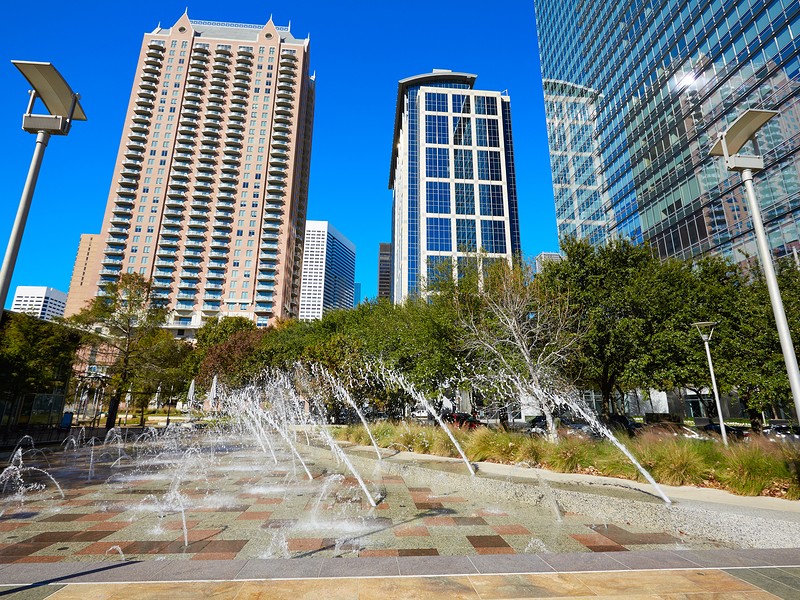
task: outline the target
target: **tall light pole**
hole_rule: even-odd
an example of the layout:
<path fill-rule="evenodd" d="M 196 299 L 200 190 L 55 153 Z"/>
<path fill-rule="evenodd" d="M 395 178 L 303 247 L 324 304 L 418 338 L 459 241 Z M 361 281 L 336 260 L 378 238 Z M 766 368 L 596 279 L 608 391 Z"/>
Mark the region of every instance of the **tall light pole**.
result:
<path fill-rule="evenodd" d="M 756 236 L 759 258 L 769 293 L 797 416 L 800 420 L 800 372 L 776 277 L 771 254 L 753 184 L 753 171 L 764 170 L 764 161 L 759 151 L 755 135 L 770 119 L 777 115 L 777 111 L 749 109 L 741 115 L 724 131 L 719 134 L 718 140 L 709 153 L 713 156 L 723 156 L 728 170 L 740 172 L 746 191 L 748 207 Z M 746 155 L 738 154 L 742 147 L 751 139 L 755 147 L 756 155 Z"/>
<path fill-rule="evenodd" d="M 51 135 L 68 135 L 73 120 L 87 120 L 79 101 L 80 96 L 72 91 L 70 87 L 51 63 L 23 61 L 11 61 L 34 88 L 30 92 L 28 107 L 23 117 L 22 129 L 28 132 L 36 134 L 36 144 L 9 241 L 0 273 L 0 318 L 1 320 L 20 245 L 44 153 Z M 36 98 L 41 99 L 49 114 L 45 115 L 32 114 Z"/>
<path fill-rule="evenodd" d="M 699 332 L 704 343 L 711 379 L 713 391 L 723 442 L 726 447 L 728 443 L 726 430 L 724 422 L 719 395 L 710 351 L 709 342 L 713 333 L 716 322 L 697 322 L 693 324 Z"/>

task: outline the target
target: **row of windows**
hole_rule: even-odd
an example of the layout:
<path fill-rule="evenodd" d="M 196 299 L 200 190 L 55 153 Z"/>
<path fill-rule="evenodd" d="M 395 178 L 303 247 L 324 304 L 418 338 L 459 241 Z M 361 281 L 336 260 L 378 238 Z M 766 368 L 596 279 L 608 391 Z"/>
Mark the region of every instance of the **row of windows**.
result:
<path fill-rule="evenodd" d="M 475 142 L 477 146 L 486 147 L 500 147 L 499 123 L 497 119 L 480 118 L 474 118 L 475 124 Z M 426 144 L 441 144 L 446 145 L 450 143 L 448 124 L 449 117 L 438 115 L 426 115 Z M 453 144 L 459 146 L 472 146 L 472 119 L 468 117 L 452 117 Z"/>
<path fill-rule="evenodd" d="M 451 224 L 451 219 L 439 217 L 430 217 L 426 219 L 427 235 L 427 250 L 433 252 L 453 252 Z M 480 237 L 482 249 L 490 253 L 506 253 L 505 221 L 481 220 L 480 225 L 481 233 Z M 477 252 L 476 221 L 472 219 L 456 219 L 456 252 Z"/>
<path fill-rule="evenodd" d="M 426 185 L 426 210 L 429 213 L 448 214 L 452 213 L 450 183 L 444 182 L 428 181 Z M 504 206 L 503 189 L 502 185 L 486 184 L 478 184 L 480 215 L 501 217 L 505 215 Z M 475 215 L 475 185 L 469 184 L 455 183 L 456 214 L 469 215 Z"/>
<path fill-rule="evenodd" d="M 499 151 L 477 150 L 477 179 L 481 180 L 496 181 L 502 181 L 501 155 Z M 426 147 L 426 176 L 432 178 L 450 178 L 450 152 L 448 148 Z M 473 179 L 473 150 L 454 149 L 454 178 L 459 179 Z"/>
<path fill-rule="evenodd" d="M 425 110 L 428 112 L 448 112 L 448 97 L 447 93 L 429 92 L 425 94 Z M 497 101 L 496 97 L 490 96 L 477 96 L 474 98 L 475 110 L 475 114 L 486 115 L 497 115 Z M 459 94 L 452 95 L 452 112 L 459 113 L 470 113 L 470 96 Z"/>

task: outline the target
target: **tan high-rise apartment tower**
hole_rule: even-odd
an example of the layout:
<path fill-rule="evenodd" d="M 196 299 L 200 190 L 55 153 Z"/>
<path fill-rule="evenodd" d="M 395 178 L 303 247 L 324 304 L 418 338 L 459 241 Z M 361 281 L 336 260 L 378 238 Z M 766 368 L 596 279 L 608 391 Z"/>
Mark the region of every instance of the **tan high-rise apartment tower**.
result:
<path fill-rule="evenodd" d="M 309 39 L 296 39 L 287 27 L 226 23 L 190 20 L 186 13 L 170 28 L 159 28 L 144 36 L 101 234 L 101 248 L 90 284 L 95 294 L 124 272 L 136 272 L 151 280 L 155 293 L 170 307 L 169 327 L 188 337 L 207 320 L 221 316 L 244 316 L 263 326 L 278 318 L 297 316 L 307 201 L 315 88 L 313 75 L 309 74 Z"/>

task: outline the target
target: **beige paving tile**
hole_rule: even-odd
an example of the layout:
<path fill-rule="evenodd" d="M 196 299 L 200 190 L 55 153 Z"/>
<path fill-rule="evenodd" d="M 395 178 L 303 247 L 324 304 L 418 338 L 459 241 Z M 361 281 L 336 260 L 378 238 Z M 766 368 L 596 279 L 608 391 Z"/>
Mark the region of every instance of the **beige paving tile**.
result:
<path fill-rule="evenodd" d="M 660 595 L 659 598 L 663 600 L 776 600 L 778 597 L 766 591 L 747 591 L 743 592 L 705 592 L 681 594 L 668 594 Z"/>
<path fill-rule="evenodd" d="M 467 576 L 444 576 L 436 577 L 392 578 L 359 579 L 359 600 L 387 600 L 392 599 L 415 600 L 476 600 L 480 599 Z"/>
<path fill-rule="evenodd" d="M 678 593 L 756 591 L 756 587 L 719 571 L 638 571 L 634 572 L 586 573 L 575 575 L 597 595 L 645 593 L 646 594 L 674 594 Z"/>
<path fill-rule="evenodd" d="M 234 600 L 242 584 L 237 582 L 183 582 L 179 583 L 120 583 L 98 584 L 70 584 L 48 597 L 48 600 L 116 600 L 193 600 L 197 599 Z"/>
<path fill-rule="evenodd" d="M 244 582 L 234 600 L 317 600 L 321 599 L 330 600 L 359 600 L 359 583 L 357 579 L 324 579 L 322 580 L 290 580 L 278 581 L 274 580 L 259 582 Z"/>
<path fill-rule="evenodd" d="M 591 589 L 581 582 L 575 575 L 569 574 L 536 575 L 522 574 L 517 575 L 509 574 L 510 575 L 474 576 L 469 576 L 470 581 L 482 600 L 529 598 L 574 597 L 586 596 L 595 597 Z"/>

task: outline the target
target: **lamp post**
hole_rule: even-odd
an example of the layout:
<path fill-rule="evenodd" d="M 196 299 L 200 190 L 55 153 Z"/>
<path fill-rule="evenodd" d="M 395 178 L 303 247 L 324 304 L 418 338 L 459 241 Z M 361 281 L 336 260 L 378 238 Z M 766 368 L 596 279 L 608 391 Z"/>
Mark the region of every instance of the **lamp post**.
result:
<path fill-rule="evenodd" d="M 697 322 L 693 324 L 699 332 L 704 343 L 711 379 L 713 393 L 715 401 L 720 427 L 722 439 L 725 446 L 729 445 L 723 417 L 719 395 L 710 351 L 709 342 L 713 333 L 716 322 Z"/>
<path fill-rule="evenodd" d="M 727 129 L 720 133 L 717 141 L 709 153 L 713 156 L 724 156 L 726 168 L 730 171 L 739 171 L 745 187 L 749 209 L 757 242 L 758 253 L 768 290 L 797 415 L 800 420 L 800 372 L 776 277 L 771 254 L 753 184 L 753 171 L 764 170 L 764 159 L 759 153 L 757 141 L 754 136 L 770 119 L 777 115 L 777 111 L 749 109 L 737 118 Z M 752 139 L 755 149 L 756 155 L 743 155 L 738 153 L 742 147 Z"/>
<path fill-rule="evenodd" d="M 51 63 L 23 61 L 11 61 L 32 86 L 28 106 L 23 118 L 22 129 L 28 132 L 36 134 L 36 144 L 9 241 L 0 273 L 0 319 L 1 319 L 20 245 L 44 153 L 51 135 L 68 135 L 73 120 L 87 120 L 79 101 L 80 96 L 74 93 L 60 74 Z M 32 114 L 36 98 L 41 99 L 50 114 L 44 115 Z"/>

